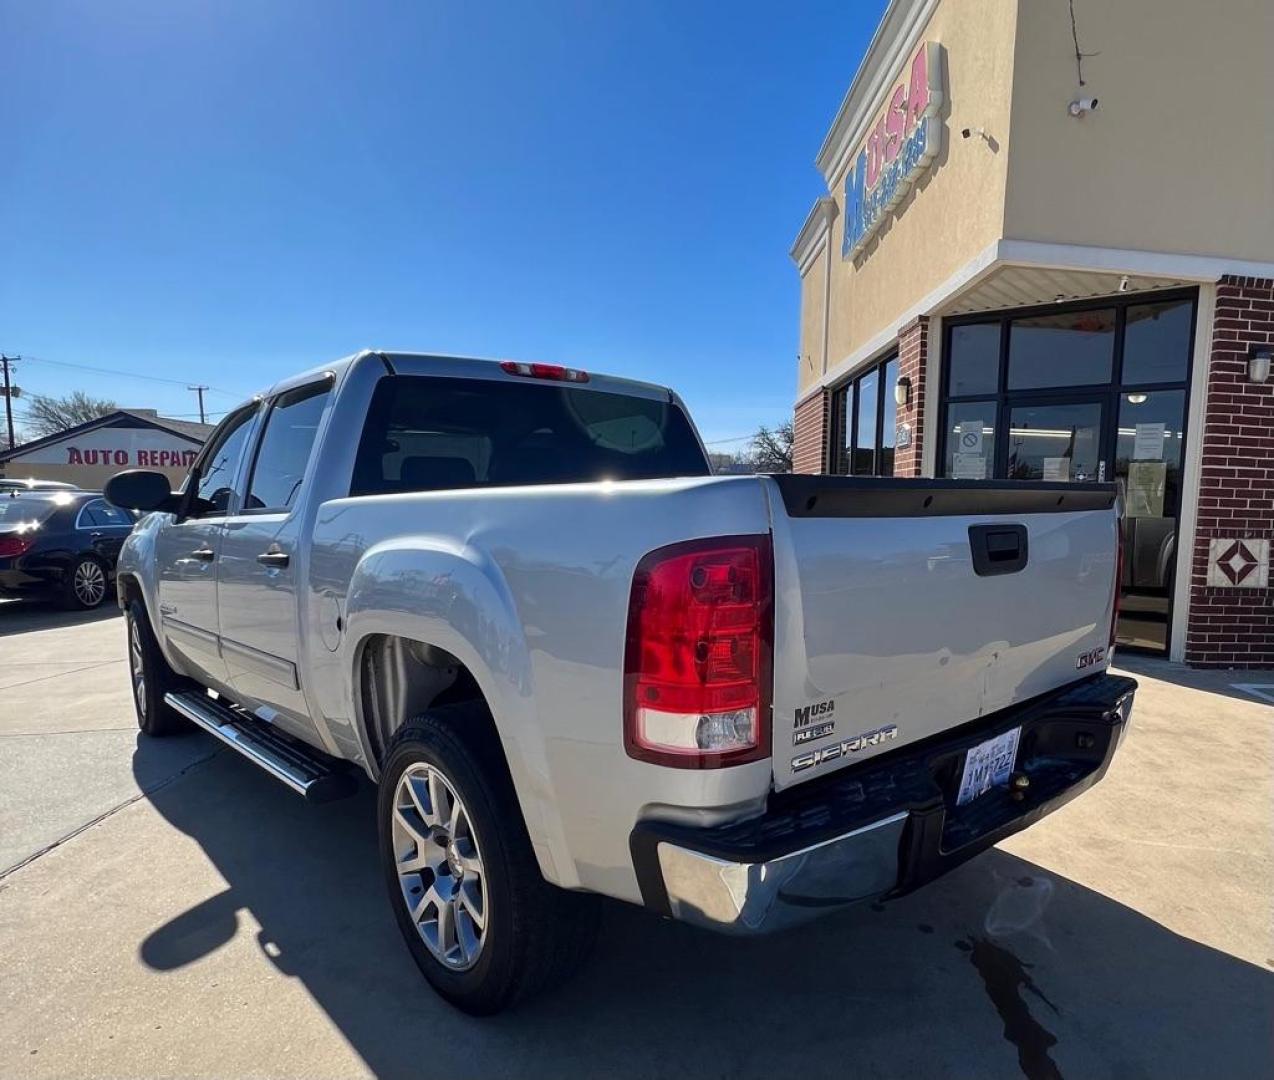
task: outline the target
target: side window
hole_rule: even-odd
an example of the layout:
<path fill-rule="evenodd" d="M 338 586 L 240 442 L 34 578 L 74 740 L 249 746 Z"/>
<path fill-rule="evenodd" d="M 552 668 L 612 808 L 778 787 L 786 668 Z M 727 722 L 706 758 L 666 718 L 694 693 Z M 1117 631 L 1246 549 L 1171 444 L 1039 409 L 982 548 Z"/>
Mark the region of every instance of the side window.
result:
<path fill-rule="evenodd" d="M 101 526 L 103 522 L 96 511 L 104 500 L 93 500 L 81 506 L 74 525 L 78 529 L 84 529 Z"/>
<path fill-rule="evenodd" d="M 258 406 L 252 405 L 232 414 L 214 434 L 210 446 L 201 463 L 194 503 L 192 507 L 192 516 L 207 516 L 226 513 L 235 494 L 234 485 L 251 426 L 250 422 Z"/>
<path fill-rule="evenodd" d="M 130 513 L 113 506 L 102 499 L 95 499 L 85 504 L 81 510 L 77 522 L 78 528 L 99 527 L 131 527 L 135 520 Z"/>
<path fill-rule="evenodd" d="M 285 511 L 293 506 L 301 486 L 317 433 L 318 424 L 331 392 L 330 379 L 320 383 L 292 390 L 280 396 L 271 406 L 253 467 L 244 509 L 248 511 Z"/>

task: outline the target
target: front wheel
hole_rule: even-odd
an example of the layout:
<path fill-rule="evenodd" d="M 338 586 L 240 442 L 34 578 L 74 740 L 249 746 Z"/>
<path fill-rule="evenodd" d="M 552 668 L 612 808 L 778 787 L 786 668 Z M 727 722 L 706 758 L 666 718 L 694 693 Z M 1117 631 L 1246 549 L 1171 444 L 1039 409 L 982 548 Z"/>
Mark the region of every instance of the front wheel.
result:
<path fill-rule="evenodd" d="M 475 1015 L 491 1015 L 567 976 L 582 961 L 596 934 L 598 898 L 564 891 L 545 882 L 536 861 L 497 740 L 489 732 L 489 719 L 479 705 L 460 704 L 434 709 L 403 726 L 391 741 L 378 797 L 381 854 L 393 911 L 415 962 L 437 992 L 457 1008 Z"/>
<path fill-rule="evenodd" d="M 134 600 L 127 605 L 126 614 L 130 679 L 133 699 L 139 730 L 148 736 L 159 737 L 186 730 L 190 727 L 189 722 L 164 702 L 165 693 L 182 687 L 184 681 L 172 671 L 159 648 L 144 608 Z"/>

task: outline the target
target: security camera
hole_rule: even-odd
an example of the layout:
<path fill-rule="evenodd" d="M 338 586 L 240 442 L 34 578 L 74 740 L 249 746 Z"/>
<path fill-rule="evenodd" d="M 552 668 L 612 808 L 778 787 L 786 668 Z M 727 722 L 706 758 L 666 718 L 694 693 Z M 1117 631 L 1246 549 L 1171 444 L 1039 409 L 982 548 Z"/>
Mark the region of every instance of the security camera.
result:
<path fill-rule="evenodd" d="M 961 130 L 961 134 L 962 138 L 966 139 L 970 138 L 972 133 L 970 128 L 966 127 Z"/>
<path fill-rule="evenodd" d="M 1081 117 L 1090 112 L 1095 111 L 1098 107 L 1098 99 L 1094 97 L 1073 100 L 1068 107 L 1069 116 L 1077 117 Z"/>
<path fill-rule="evenodd" d="M 966 127 L 960 130 L 963 139 L 968 139 L 975 135 L 984 139 L 989 139 L 984 128 L 980 127 L 972 128 Z"/>

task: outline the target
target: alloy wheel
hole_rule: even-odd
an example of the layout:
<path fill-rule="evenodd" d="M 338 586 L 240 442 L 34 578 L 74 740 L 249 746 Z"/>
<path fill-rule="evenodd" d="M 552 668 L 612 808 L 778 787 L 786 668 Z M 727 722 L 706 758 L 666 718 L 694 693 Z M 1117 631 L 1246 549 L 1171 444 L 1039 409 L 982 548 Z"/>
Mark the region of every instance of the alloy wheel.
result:
<path fill-rule="evenodd" d="M 393 802 L 392 840 L 400 891 L 412 922 L 427 948 L 446 968 L 458 971 L 470 969 L 477 961 L 484 945 L 488 920 L 486 880 L 481 854 L 467 811 L 450 781 L 435 767 L 420 761 L 409 766 L 398 781 Z"/>
<path fill-rule="evenodd" d="M 146 717 L 146 690 L 144 660 L 140 632 L 136 616 L 130 612 L 128 618 L 130 665 L 134 696 L 139 717 L 144 721 Z"/>
<path fill-rule="evenodd" d="M 105 574 L 100 564 L 90 559 L 85 559 L 76 566 L 72 584 L 76 598 L 86 608 L 95 607 L 102 602 L 106 591 L 106 581 Z"/>

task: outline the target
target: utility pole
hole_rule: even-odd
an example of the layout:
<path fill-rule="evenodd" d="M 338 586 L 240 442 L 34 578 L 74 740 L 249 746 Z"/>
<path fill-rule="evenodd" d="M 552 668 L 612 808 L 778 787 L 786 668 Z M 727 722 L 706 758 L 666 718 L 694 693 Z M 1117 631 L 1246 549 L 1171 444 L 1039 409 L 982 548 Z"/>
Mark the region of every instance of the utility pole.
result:
<path fill-rule="evenodd" d="M 10 358 L 6 355 L 0 353 L 0 365 L 3 369 L 3 378 L 7 429 L 8 449 L 12 450 L 15 445 L 15 436 L 12 409 L 12 389 L 10 381 Z"/>
<path fill-rule="evenodd" d="M 188 389 L 196 392 L 198 396 L 200 423 L 206 423 L 203 392 L 211 388 L 206 385 L 188 385 Z"/>

